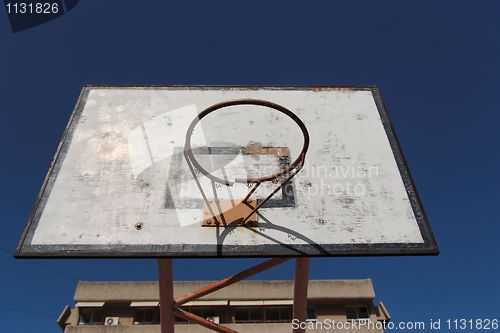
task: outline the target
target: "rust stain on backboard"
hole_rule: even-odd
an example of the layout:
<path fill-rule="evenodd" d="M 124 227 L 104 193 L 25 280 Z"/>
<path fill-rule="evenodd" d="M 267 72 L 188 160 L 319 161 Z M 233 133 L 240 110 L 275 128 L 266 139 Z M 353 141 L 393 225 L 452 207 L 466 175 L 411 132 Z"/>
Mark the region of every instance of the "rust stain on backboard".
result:
<path fill-rule="evenodd" d="M 286 156 L 290 156 L 290 151 L 288 147 L 266 147 L 259 143 L 252 143 L 242 148 L 242 153 L 245 155 L 265 155 Z"/>

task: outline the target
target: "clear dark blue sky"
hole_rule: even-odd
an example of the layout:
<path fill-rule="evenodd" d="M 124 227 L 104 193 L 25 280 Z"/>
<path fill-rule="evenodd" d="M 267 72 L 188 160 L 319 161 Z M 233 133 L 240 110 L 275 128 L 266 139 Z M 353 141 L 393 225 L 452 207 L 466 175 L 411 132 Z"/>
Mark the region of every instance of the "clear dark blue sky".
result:
<path fill-rule="evenodd" d="M 15 260 L 11 257 L 69 116 L 83 83 L 274 84 L 329 85 L 374 84 L 380 86 L 441 250 L 439 257 L 336 258 L 312 260 L 311 279 L 372 278 L 378 299 L 384 302 L 395 320 L 426 320 L 430 318 L 489 318 L 500 315 L 499 215 L 500 29 L 500 1 L 216 1 L 164 1 L 86 0 L 63 16 L 39 27 L 13 34 L 4 12 L 0 12 L 0 98 L 1 186 L 0 195 L 1 213 L 0 251 L 0 318 L 4 332 L 58 332 L 55 320 L 65 304 L 71 304 L 76 280 L 156 280 L 155 260 Z M 175 264 L 175 279 L 217 279 L 259 260 L 177 260 Z M 257 276 L 263 279 L 287 279 L 292 277 L 293 266 L 289 264 Z M 4 307 L 36 312 L 31 314 Z"/>

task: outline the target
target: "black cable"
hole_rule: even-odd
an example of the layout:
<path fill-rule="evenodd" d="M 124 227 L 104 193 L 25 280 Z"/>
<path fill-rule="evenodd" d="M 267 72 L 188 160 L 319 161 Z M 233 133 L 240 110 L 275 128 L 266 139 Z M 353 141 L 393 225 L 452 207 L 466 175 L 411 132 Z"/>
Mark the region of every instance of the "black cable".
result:
<path fill-rule="evenodd" d="M 65 272 L 59 270 L 46 264 L 41 263 L 32 259 L 24 259 L 32 263 L 43 267 L 53 272 L 67 277 L 77 281 L 81 280 L 77 277 Z M 9 250 L 0 246 L 0 251 L 4 252 L 10 255 L 12 255 L 12 252 Z"/>
<path fill-rule="evenodd" d="M 53 319 L 57 317 L 57 316 L 51 314 L 25 309 L 0 305 L 0 309 L 4 309 L 4 310 L 20 312 L 29 314 L 34 315 L 43 316 L 53 318 Z"/>

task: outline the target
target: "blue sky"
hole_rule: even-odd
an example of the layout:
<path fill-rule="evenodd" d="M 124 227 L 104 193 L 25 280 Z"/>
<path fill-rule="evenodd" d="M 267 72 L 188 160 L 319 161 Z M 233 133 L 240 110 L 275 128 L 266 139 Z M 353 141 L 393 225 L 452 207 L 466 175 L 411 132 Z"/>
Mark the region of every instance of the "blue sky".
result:
<path fill-rule="evenodd" d="M 71 304 L 76 280 L 156 280 L 156 262 L 152 260 L 13 260 L 11 254 L 15 247 L 83 83 L 268 84 L 333 85 L 375 84 L 380 86 L 441 251 L 438 257 L 330 258 L 312 260 L 311 279 L 372 278 L 378 299 L 384 302 L 395 320 L 427 320 L 431 318 L 498 318 L 500 311 L 500 276 L 498 239 L 500 235 L 499 185 L 500 57 L 500 3 L 467 1 L 343 1 L 181 1 L 147 1 L 83 1 L 70 12 L 46 24 L 15 34 L 11 33 L 5 13 L 0 11 L 0 137 L 2 156 L 0 202 L 2 210 L 0 240 L 0 316 L 5 332 L 58 332 L 55 320 L 65 304 Z M 260 260 L 177 260 L 174 267 L 176 280 L 217 279 Z M 292 277 L 293 265 L 287 264 L 257 276 L 263 279 L 287 279 Z"/>

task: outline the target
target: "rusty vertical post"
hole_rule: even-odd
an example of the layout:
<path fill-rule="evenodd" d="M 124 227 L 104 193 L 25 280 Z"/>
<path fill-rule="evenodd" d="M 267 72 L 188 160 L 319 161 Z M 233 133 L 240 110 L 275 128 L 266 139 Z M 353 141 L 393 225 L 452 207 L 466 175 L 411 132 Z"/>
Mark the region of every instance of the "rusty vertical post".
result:
<path fill-rule="evenodd" d="M 174 333 L 173 305 L 174 303 L 173 284 L 172 263 L 172 259 L 168 258 L 159 258 L 158 261 L 159 283 L 160 307 L 160 319 L 161 333 Z"/>
<path fill-rule="evenodd" d="M 293 319 L 297 319 L 301 323 L 305 322 L 307 318 L 307 297 L 308 287 L 309 273 L 310 259 L 306 257 L 302 258 L 296 258 L 294 290 L 293 315 Z M 297 328 L 298 329 L 293 329 L 293 333 L 305 333 L 305 329 Z"/>

